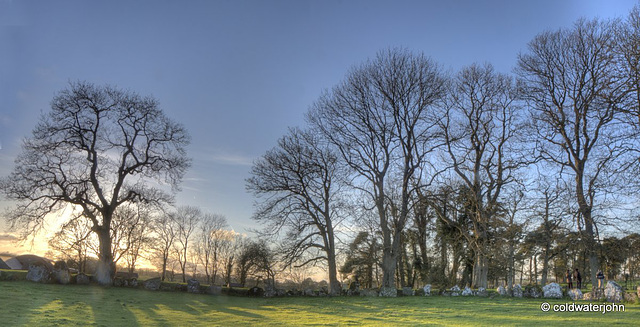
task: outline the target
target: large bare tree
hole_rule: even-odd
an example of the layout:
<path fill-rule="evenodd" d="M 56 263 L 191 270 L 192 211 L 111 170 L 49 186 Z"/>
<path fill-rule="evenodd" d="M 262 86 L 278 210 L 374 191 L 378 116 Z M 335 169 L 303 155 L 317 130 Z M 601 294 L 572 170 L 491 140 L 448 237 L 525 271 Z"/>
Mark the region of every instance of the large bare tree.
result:
<path fill-rule="evenodd" d="M 288 134 L 280 139 L 277 146 L 255 162 L 251 172 L 252 176 L 247 181 L 247 186 L 260 200 L 254 218 L 265 223 L 265 232 L 273 236 L 283 229 L 287 229 L 282 243 L 282 257 L 286 267 L 300 267 L 320 261 L 326 263 L 328 268 L 330 293 L 338 296 L 342 289 L 337 277 L 335 229 L 341 220 L 340 211 L 339 190 L 344 177 L 340 166 L 339 157 L 324 140 L 314 133 L 297 129 L 291 129 Z"/>
<path fill-rule="evenodd" d="M 379 52 L 375 58 L 351 70 L 343 82 L 321 96 L 314 104 L 308 116 L 311 124 L 318 128 L 335 145 L 356 177 L 353 186 L 368 195 L 378 215 L 382 236 L 383 260 L 382 264 L 384 293 L 393 296 L 395 288 L 395 274 L 401 250 L 401 236 L 410 213 L 410 200 L 415 190 L 411 185 L 416 185 L 417 172 L 425 162 L 426 155 L 433 149 L 433 128 L 437 120 L 431 111 L 444 96 L 446 80 L 439 66 L 422 54 L 414 54 L 404 49 L 389 49 Z M 388 191 L 388 181 L 391 177 L 396 179 L 397 195 L 392 203 Z"/>
<path fill-rule="evenodd" d="M 629 148 L 626 143 L 630 140 L 625 125 L 620 122 L 622 100 L 627 93 L 625 79 L 618 74 L 619 62 L 615 52 L 615 22 L 594 20 L 578 20 L 572 28 L 545 32 L 538 35 L 530 42 L 527 51 L 518 56 L 518 73 L 525 83 L 525 95 L 530 107 L 531 121 L 535 132 L 531 137 L 536 146 L 538 157 L 558 167 L 558 172 L 571 181 L 573 195 L 578 207 L 577 223 L 585 249 L 588 254 L 592 282 L 596 280 L 596 273 L 600 267 L 596 250 L 597 225 L 594 216 L 594 209 L 606 193 L 618 183 L 614 179 L 619 162 Z"/>
<path fill-rule="evenodd" d="M 516 180 L 515 172 L 525 164 L 514 147 L 519 121 L 518 108 L 518 93 L 512 78 L 504 74 L 496 73 L 490 64 L 480 65 L 475 64 L 461 70 L 451 84 L 451 88 L 440 125 L 444 142 L 444 158 L 452 172 L 462 183 L 467 190 L 469 216 L 473 225 L 471 230 L 465 234 L 475 253 L 475 262 L 473 272 L 473 286 L 487 288 L 488 259 L 491 253 L 490 238 L 491 229 L 497 219 L 501 219 L 504 210 L 501 206 L 505 187 Z M 439 215 L 442 219 L 447 219 L 445 215 Z"/>
<path fill-rule="evenodd" d="M 185 147 L 189 142 L 189 136 L 184 127 L 165 116 L 155 99 L 109 86 L 98 86 L 85 82 L 75 82 L 55 96 L 51 103 L 51 111 L 42 115 L 31 137 L 24 140 L 21 154 L 17 157 L 15 167 L 11 174 L 0 182 L 0 189 L 8 199 L 16 201 L 16 206 L 5 215 L 13 228 L 21 228 L 27 235 L 37 230 L 49 215 L 71 205 L 79 209 L 77 218 L 89 219 L 100 243 L 99 262 L 96 277 L 101 284 L 111 284 L 115 270 L 111 240 L 111 225 L 114 213 L 119 206 L 128 202 L 164 203 L 171 201 L 173 196 L 156 185 L 164 183 L 176 189 L 189 165 Z"/>

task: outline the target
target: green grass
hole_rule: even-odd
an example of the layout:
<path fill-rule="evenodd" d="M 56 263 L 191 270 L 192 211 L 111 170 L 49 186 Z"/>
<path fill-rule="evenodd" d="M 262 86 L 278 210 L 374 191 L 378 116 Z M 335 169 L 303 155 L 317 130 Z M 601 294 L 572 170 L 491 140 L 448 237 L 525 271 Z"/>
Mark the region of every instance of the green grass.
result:
<path fill-rule="evenodd" d="M 385 325 L 389 326 L 446 325 L 475 326 L 479 325 L 564 326 L 587 326 L 636 325 L 640 318 L 640 305 L 626 304 L 626 312 L 600 313 L 545 313 L 540 310 L 540 303 L 547 301 L 552 304 L 570 302 L 565 300 L 490 298 L 444 297 L 439 296 L 425 297 L 375 298 L 353 297 L 315 298 L 276 298 L 272 299 L 201 295 L 172 292 L 154 292 L 136 289 L 116 288 L 103 288 L 98 286 L 38 284 L 27 282 L 0 282 L 0 326 L 130 326 L 143 325 L 180 326 L 234 326 L 255 325 L 264 326 Z"/>

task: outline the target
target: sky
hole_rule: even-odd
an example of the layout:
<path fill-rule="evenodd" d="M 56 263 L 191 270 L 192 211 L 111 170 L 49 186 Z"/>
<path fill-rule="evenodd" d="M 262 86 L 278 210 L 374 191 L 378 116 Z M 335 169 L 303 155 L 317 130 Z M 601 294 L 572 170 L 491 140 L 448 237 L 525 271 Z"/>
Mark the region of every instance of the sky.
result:
<path fill-rule="evenodd" d="M 155 97 L 166 114 L 186 127 L 193 140 L 187 151 L 193 162 L 176 199 L 178 205 L 199 206 L 203 211 L 225 215 L 231 228 L 242 233 L 258 227 L 252 219 L 254 198 L 244 188 L 253 161 L 273 147 L 289 127 L 304 126 L 304 114 L 322 91 L 338 84 L 351 69 L 387 47 L 402 47 L 429 56 L 452 73 L 472 63 L 492 63 L 498 72 L 510 73 L 516 62 L 518 53 L 526 51 L 527 43 L 542 31 L 570 27 L 578 18 L 624 18 L 637 1 L 574 1 L 552 0 L 518 1 L 266 1 L 96 1 L 0 0 L 0 176 L 9 175 L 23 139 L 29 136 L 41 113 L 49 110 L 50 102 L 56 92 L 67 88 L 70 81 L 87 81 L 99 85 L 109 84 Z M 0 221 L 0 248 L 13 238 L 3 232 L 6 227 Z M 0 212 L 11 204 L 0 198 Z"/>

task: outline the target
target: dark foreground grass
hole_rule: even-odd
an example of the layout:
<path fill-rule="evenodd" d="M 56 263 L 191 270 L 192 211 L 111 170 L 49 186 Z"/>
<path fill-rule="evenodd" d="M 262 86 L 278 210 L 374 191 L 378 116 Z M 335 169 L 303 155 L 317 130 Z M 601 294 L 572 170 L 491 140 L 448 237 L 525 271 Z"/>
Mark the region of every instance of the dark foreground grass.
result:
<path fill-rule="evenodd" d="M 637 325 L 640 320 L 640 306 L 627 303 L 625 312 L 599 313 L 545 313 L 540 310 L 540 304 L 548 300 L 536 299 L 443 297 L 438 296 L 430 297 L 371 298 L 355 297 L 313 298 L 276 298 L 272 299 L 202 295 L 167 292 L 154 292 L 142 290 L 79 285 L 45 285 L 26 282 L 0 282 L 0 326 L 128 326 L 145 325 L 180 326 L 269 326 L 336 325 L 340 326 L 357 325 L 393 326 L 442 325 L 479 326 L 507 325 L 534 326 L 588 326 Z M 565 300 L 553 300 L 550 304 L 565 303 Z"/>

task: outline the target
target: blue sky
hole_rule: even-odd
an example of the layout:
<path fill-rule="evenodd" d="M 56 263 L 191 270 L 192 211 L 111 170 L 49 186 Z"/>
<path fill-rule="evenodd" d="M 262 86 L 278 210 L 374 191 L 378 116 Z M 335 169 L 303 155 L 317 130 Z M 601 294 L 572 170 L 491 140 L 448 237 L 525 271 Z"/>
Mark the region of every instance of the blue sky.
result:
<path fill-rule="evenodd" d="M 47 110 L 54 93 L 68 86 L 68 81 L 84 80 L 99 84 L 111 84 L 157 98 L 168 115 L 186 126 L 192 137 L 189 153 L 194 163 L 177 198 L 178 204 L 199 206 L 205 211 L 225 215 L 234 229 L 240 233 L 257 226 L 251 221 L 253 198 L 244 189 L 252 161 L 274 146 L 289 126 L 303 125 L 305 112 L 322 91 L 340 82 L 351 66 L 361 63 L 381 49 L 398 46 L 426 54 L 452 72 L 475 62 L 490 62 L 501 72 L 510 72 L 519 53 L 535 35 L 546 30 L 569 26 L 580 17 L 624 17 L 638 1 L 513 1 L 139 1 L 0 1 L 0 176 L 7 176 L 20 149 L 21 139 L 29 135 L 41 112 Z M 0 211 L 8 203 L 0 198 Z"/>

